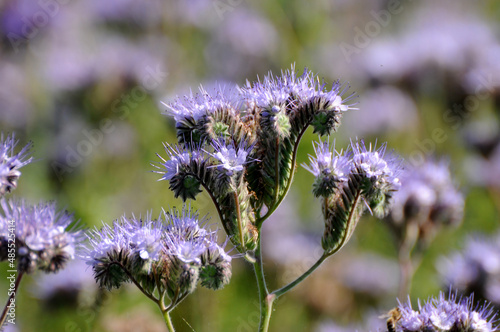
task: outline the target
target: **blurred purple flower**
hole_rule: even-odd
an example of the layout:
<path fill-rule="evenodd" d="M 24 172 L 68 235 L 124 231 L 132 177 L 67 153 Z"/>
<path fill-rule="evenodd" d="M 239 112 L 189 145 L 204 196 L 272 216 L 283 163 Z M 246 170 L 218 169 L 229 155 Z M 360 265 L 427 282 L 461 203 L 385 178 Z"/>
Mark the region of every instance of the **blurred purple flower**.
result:
<path fill-rule="evenodd" d="M 78 258 L 69 263 L 65 269 L 56 274 L 45 274 L 36 279 L 36 283 L 33 288 L 32 292 L 36 298 L 51 303 L 57 303 L 59 297 L 72 301 L 78 301 L 78 296 L 83 292 L 93 292 L 97 290 L 91 271 L 88 269 L 88 265 Z M 62 305 L 67 305 L 67 302 L 63 302 Z"/>
<path fill-rule="evenodd" d="M 356 112 L 356 116 L 346 117 L 343 121 L 343 125 L 349 128 L 351 135 L 355 134 L 363 136 L 369 134 L 403 132 L 414 129 L 418 120 L 418 116 L 416 106 L 411 97 L 399 89 L 389 86 L 382 86 L 367 91 L 361 96 L 360 100 L 361 108 Z"/>
<path fill-rule="evenodd" d="M 462 195 L 457 189 L 450 174 L 447 161 L 435 161 L 429 160 L 419 166 L 415 166 L 407 165 L 401 176 L 402 187 L 394 196 L 394 201 L 392 207 L 391 213 L 388 219 L 395 225 L 401 225 L 404 223 L 418 220 L 420 226 L 424 228 L 433 224 L 455 225 L 461 222 L 463 214 L 463 210 L 464 200 Z"/>
<path fill-rule="evenodd" d="M 41 203 L 37 205 L 30 206 L 23 200 L 16 201 L 3 199 L 0 203 L 3 211 L 0 217 L 0 232 L 2 260 L 7 259 L 7 245 L 10 228 L 14 229 L 18 259 L 18 270 L 27 273 L 31 273 L 38 269 L 47 272 L 56 272 L 64 268 L 69 261 L 74 258 L 76 249 L 83 240 L 82 231 L 75 229 L 73 217 L 65 212 L 56 212 L 56 203 Z"/>
<path fill-rule="evenodd" d="M 485 299 L 500 307 L 500 237 L 497 235 L 489 238 L 482 236 L 469 237 L 466 241 L 463 250 L 453 253 L 447 257 L 441 257 L 436 265 L 444 280 L 446 285 L 458 289 L 461 293 L 466 294 L 474 292 L 477 297 Z"/>

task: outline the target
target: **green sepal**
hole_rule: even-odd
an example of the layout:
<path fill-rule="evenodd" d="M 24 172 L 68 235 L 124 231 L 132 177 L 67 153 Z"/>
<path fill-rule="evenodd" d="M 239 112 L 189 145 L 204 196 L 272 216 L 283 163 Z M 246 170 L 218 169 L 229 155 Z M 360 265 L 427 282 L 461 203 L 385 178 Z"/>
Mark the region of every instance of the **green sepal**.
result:
<path fill-rule="evenodd" d="M 322 240 L 322 246 L 326 254 L 330 255 L 341 249 L 348 241 L 352 235 L 365 209 L 365 204 L 363 196 L 363 183 L 366 178 L 364 178 L 358 174 L 351 173 L 347 181 L 342 188 L 333 195 L 323 199 L 323 212 L 325 220 L 325 228 Z"/>

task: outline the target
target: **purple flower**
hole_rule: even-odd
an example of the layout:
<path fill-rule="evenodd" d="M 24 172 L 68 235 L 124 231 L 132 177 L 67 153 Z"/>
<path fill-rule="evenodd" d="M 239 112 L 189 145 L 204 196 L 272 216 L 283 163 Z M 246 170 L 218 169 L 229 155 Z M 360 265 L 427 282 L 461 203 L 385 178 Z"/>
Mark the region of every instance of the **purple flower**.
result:
<path fill-rule="evenodd" d="M 351 164 L 349 158 L 342 154 L 342 150 L 340 153 L 335 150 L 335 142 L 333 143 L 331 149 L 329 141 L 320 142 L 313 144 L 316 157 L 310 156 L 309 155 L 310 165 L 302 164 L 302 166 L 316 177 L 313 187 L 313 192 L 315 196 L 330 196 L 341 184 L 346 182 L 351 169 Z"/>
<path fill-rule="evenodd" d="M 212 155 L 220 164 L 216 165 L 219 170 L 224 173 L 228 176 L 231 176 L 235 173 L 239 173 L 243 171 L 244 167 L 249 161 L 248 156 L 253 147 L 252 145 L 247 145 L 245 141 L 241 141 L 241 143 L 237 146 L 233 143 L 227 144 L 223 140 L 213 141 L 212 145 L 214 149 L 214 153 Z"/>
<path fill-rule="evenodd" d="M 372 145 L 367 149 L 363 140 L 355 142 L 351 142 L 353 169 L 353 172 L 357 172 L 373 180 L 376 188 L 389 188 L 389 190 L 397 190 L 402 185 L 398 177 L 401 170 L 401 161 L 397 158 L 391 155 L 385 156 L 386 148 L 386 143 L 382 144 L 376 151 L 374 146 L 372 152 Z"/>
<path fill-rule="evenodd" d="M 271 72 L 261 81 L 256 82 L 252 85 L 248 80 L 245 87 L 240 88 L 243 97 L 251 105 L 255 105 L 262 108 L 270 108 L 275 105 L 299 104 L 312 102 L 316 98 L 321 98 L 327 104 L 329 109 L 339 112 L 346 111 L 352 108 L 353 104 L 346 104 L 351 97 L 343 99 L 342 96 L 346 90 L 340 82 L 335 82 L 329 90 L 325 88 L 325 84 L 321 83 L 319 78 L 306 68 L 301 76 L 297 76 L 294 65 L 291 69 L 282 72 L 280 77 L 275 77 Z"/>
<path fill-rule="evenodd" d="M 207 218 L 202 218 L 188 206 L 183 206 L 181 211 L 174 209 L 168 212 L 163 211 L 158 219 L 152 219 L 150 213 L 144 218 L 131 218 L 123 217 L 111 226 L 105 224 L 100 230 L 95 229 L 86 233 L 90 243 L 81 251 L 81 256 L 87 263 L 93 267 L 95 279 L 100 285 L 109 288 L 118 288 L 124 282 L 128 281 L 132 278 L 139 280 L 146 278 L 153 278 L 167 279 L 168 287 L 175 290 L 178 286 L 188 292 L 193 291 L 198 279 L 198 271 L 205 268 L 205 264 L 212 264 L 202 257 L 208 250 L 212 250 L 217 240 L 215 232 L 206 229 Z M 230 260 L 222 260 L 228 264 Z"/>
<path fill-rule="evenodd" d="M 69 304 L 77 305 L 80 295 L 85 295 L 94 293 L 97 289 L 91 272 L 83 261 L 79 259 L 75 259 L 68 264 L 65 269 L 55 274 L 45 274 L 37 278 L 34 286 L 32 290 L 33 295 L 37 298 L 44 301 L 44 305 L 57 305 L 66 306 Z"/>
<path fill-rule="evenodd" d="M 441 224 L 448 225 L 455 225 L 460 222 L 462 218 L 464 201 L 463 196 L 457 189 L 454 183 L 449 170 L 448 163 L 444 161 L 435 161 L 429 160 L 418 166 L 407 166 L 401 175 L 401 179 L 402 185 L 400 189 L 394 196 L 394 202 L 389 220 L 396 225 L 401 225 L 405 222 L 409 222 L 413 220 L 418 220 L 420 224 L 435 225 Z"/>
<path fill-rule="evenodd" d="M 6 193 L 17 187 L 17 181 L 21 174 L 19 170 L 22 167 L 30 163 L 33 159 L 32 157 L 28 157 L 30 153 L 31 144 L 28 144 L 21 149 L 18 153 L 14 153 L 14 150 L 19 141 L 15 139 L 15 135 L 8 136 L 4 139 L 3 132 L 0 137 L 0 197 Z"/>
<path fill-rule="evenodd" d="M 157 155 L 162 161 L 162 163 L 159 163 L 159 166 L 154 164 L 152 165 L 160 170 L 154 172 L 165 175 L 159 180 L 171 180 L 178 172 L 181 165 L 189 163 L 191 159 L 191 151 L 186 148 L 182 148 L 178 146 L 172 146 L 166 143 L 164 145 L 165 150 L 169 156 L 169 160 L 163 159 L 158 153 Z"/>
<path fill-rule="evenodd" d="M 500 305 L 500 240 L 497 233 L 496 237 L 490 238 L 482 236 L 469 237 L 465 242 L 465 246 L 461 252 L 454 252 L 448 257 L 443 257 L 438 261 L 436 265 L 444 280 L 445 285 L 458 289 L 459 292 L 466 294 L 474 291 L 477 297 L 486 299 L 492 302 L 496 305 Z"/>
<path fill-rule="evenodd" d="M 176 100 L 170 103 L 164 103 L 162 104 L 168 108 L 165 114 L 173 117 L 178 123 L 186 119 L 191 119 L 195 122 L 197 122 L 203 117 L 220 109 L 226 109 L 235 110 L 235 105 L 231 100 L 229 91 L 222 87 L 215 89 L 214 94 L 210 94 L 201 86 L 199 87 L 200 93 L 196 94 L 190 93 L 190 95 L 186 95 L 182 101 L 178 96 Z"/>
<path fill-rule="evenodd" d="M 487 304 L 480 306 L 473 306 L 473 296 L 458 299 L 452 293 L 447 300 L 442 291 L 437 298 L 432 298 L 422 305 L 419 304 L 419 311 L 413 311 L 410 301 L 406 303 L 400 303 L 398 307 L 401 316 L 395 321 L 396 331 L 401 332 L 446 331 L 469 332 L 486 332 L 495 331 L 496 327 L 493 326 L 496 316 Z"/>
<path fill-rule="evenodd" d="M 38 269 L 47 272 L 56 272 L 63 268 L 69 260 L 74 258 L 76 247 L 82 242 L 82 233 L 73 227 L 69 228 L 74 221 L 72 216 L 64 212 L 57 212 L 55 202 L 41 204 L 30 206 L 24 200 L 16 201 L 3 199 L 0 203 L 4 212 L 0 217 L 0 233 L 2 260 L 6 259 L 8 239 L 12 231 L 15 235 L 18 258 L 18 269 L 24 272 L 31 273 Z"/>
<path fill-rule="evenodd" d="M 86 234 L 89 241 L 88 245 L 84 247 L 81 256 L 89 265 L 94 266 L 98 265 L 101 260 L 115 253 L 120 253 L 125 256 L 130 256 L 137 254 L 143 261 L 152 260 L 158 260 L 162 248 L 161 243 L 165 230 L 165 226 L 161 220 L 157 220 L 151 219 L 151 215 L 147 214 L 145 218 L 128 218 L 124 216 L 119 220 L 115 221 L 112 226 L 104 224 L 100 230 L 96 228 L 91 230 Z"/>
<path fill-rule="evenodd" d="M 349 159 L 340 152 L 340 153 L 335 150 L 335 140 L 330 149 L 330 141 L 325 141 L 323 142 L 317 142 L 313 144 L 316 157 L 309 155 L 310 165 L 302 164 L 302 166 L 316 177 L 323 175 L 332 175 L 336 177 L 340 183 L 347 180 L 347 175 L 350 171 Z"/>

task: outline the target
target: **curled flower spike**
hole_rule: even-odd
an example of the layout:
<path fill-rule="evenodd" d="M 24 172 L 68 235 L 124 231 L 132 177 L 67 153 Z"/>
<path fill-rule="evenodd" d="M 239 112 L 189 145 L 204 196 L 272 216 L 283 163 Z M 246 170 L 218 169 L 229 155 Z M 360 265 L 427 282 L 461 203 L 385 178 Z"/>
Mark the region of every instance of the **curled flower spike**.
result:
<path fill-rule="evenodd" d="M 313 185 L 313 194 L 317 197 L 323 196 L 326 197 L 332 195 L 337 188 L 343 183 L 347 181 L 347 176 L 351 170 L 350 169 L 350 160 L 340 152 L 336 152 L 335 147 L 335 142 L 333 143 L 331 149 L 329 141 L 320 142 L 315 143 L 314 148 L 316 157 L 310 156 L 309 155 L 310 165 L 302 164 L 303 167 L 314 175 L 316 179 Z"/>
<path fill-rule="evenodd" d="M 174 102 L 162 104 L 167 108 L 165 114 L 173 117 L 177 122 L 181 122 L 187 119 L 191 119 L 197 122 L 204 116 L 223 108 L 233 109 L 235 107 L 228 96 L 228 92 L 224 87 L 220 87 L 214 91 L 214 94 L 209 94 L 201 85 L 198 93 L 194 95 L 191 91 L 190 95 L 184 96 L 183 101 L 178 97 Z"/>
<path fill-rule="evenodd" d="M 401 161 L 396 157 L 389 155 L 385 155 L 387 144 L 385 143 L 380 146 L 376 151 L 374 146 L 373 151 L 371 143 L 368 149 L 362 139 L 361 141 L 351 142 L 353 168 L 359 173 L 363 174 L 374 181 L 374 187 L 379 188 L 387 188 L 387 190 L 397 190 L 401 185 L 400 181 L 398 177 L 401 171 Z"/>
<path fill-rule="evenodd" d="M 392 156 L 385 156 L 385 145 L 373 152 L 372 148 L 366 149 L 363 141 L 355 143 L 351 143 L 350 149 L 344 154 L 335 152 L 334 148 L 330 150 L 328 142 L 320 142 L 315 146 L 316 158 L 310 156 L 311 166 L 304 166 L 317 177 L 313 186 L 313 192 L 317 197 L 321 196 L 323 213 L 325 220 L 325 228 L 322 240 L 322 246 L 328 256 L 341 249 L 350 238 L 366 207 L 369 207 L 376 217 L 384 217 L 388 211 L 393 192 L 399 188 L 399 180 L 397 176 L 400 172 L 398 159 Z"/>
<path fill-rule="evenodd" d="M 206 173 L 210 165 L 208 162 L 208 155 L 196 146 L 181 147 L 164 144 L 165 150 L 169 156 L 168 160 L 158 155 L 162 162 L 151 165 L 159 170 L 153 171 L 164 176 L 159 180 L 168 180 L 170 183 L 170 189 L 173 190 L 175 197 L 181 196 L 183 200 L 194 199 L 201 191 L 201 179 L 207 179 Z"/>
<path fill-rule="evenodd" d="M 15 139 L 15 135 L 8 136 L 4 139 L 3 132 L 0 137 L 0 197 L 11 191 L 13 189 L 17 187 L 17 182 L 21 174 L 19 170 L 22 167 L 32 162 L 33 158 L 32 157 L 28 157 L 30 153 L 29 151 L 32 145 L 30 143 L 23 147 L 18 153 L 14 153 L 14 150 L 19 141 Z"/>
<path fill-rule="evenodd" d="M 132 281 L 144 292 L 152 298 L 155 288 L 160 292 L 166 291 L 170 299 L 175 302 L 195 289 L 197 283 L 200 279 L 200 271 L 206 268 L 210 269 L 214 263 L 218 269 L 230 268 L 230 259 L 225 259 L 215 262 L 206 258 L 212 252 L 217 240 L 215 232 L 205 229 L 207 218 L 202 218 L 189 207 L 185 206 L 179 211 L 174 209 L 168 212 L 163 212 L 158 219 L 152 219 L 150 213 L 144 218 L 131 218 L 123 217 L 111 226 L 104 224 L 100 230 L 96 229 L 89 231 L 87 235 L 89 241 L 87 246 L 82 249 L 81 256 L 93 269 L 96 282 L 102 287 L 110 289 L 120 287 L 122 283 Z M 215 275 L 211 273 L 212 283 L 203 282 L 208 276 L 201 274 L 202 285 L 209 287 L 214 283 L 222 287 L 229 282 L 230 272 Z M 226 255 L 222 249 L 221 256 Z"/>
<path fill-rule="evenodd" d="M 47 272 L 56 272 L 64 268 L 67 262 L 74 258 L 76 247 L 83 241 L 82 232 L 73 227 L 69 228 L 74 222 L 73 217 L 65 212 L 57 212 L 55 202 L 41 204 L 30 206 L 23 200 L 16 201 L 3 199 L 0 203 L 4 212 L 0 216 L 0 228 L 1 260 L 7 259 L 8 238 L 13 228 L 15 236 L 15 241 L 18 260 L 18 268 L 20 272 L 30 273 L 40 270 Z"/>
<path fill-rule="evenodd" d="M 190 144 L 193 142 L 200 144 L 205 141 L 212 139 L 216 136 L 225 135 L 236 132 L 241 131 L 241 124 L 237 110 L 237 101 L 233 101 L 233 92 L 229 89 L 222 87 L 215 89 L 213 93 L 209 94 L 204 88 L 200 86 L 200 93 L 195 95 L 191 92 L 190 96 L 185 96 L 183 102 L 178 98 L 173 102 L 168 104 L 164 104 L 167 108 L 166 114 L 174 117 L 176 121 L 177 136 L 180 144 Z"/>
<path fill-rule="evenodd" d="M 180 167 L 184 164 L 188 164 L 191 159 L 191 150 L 177 146 L 172 146 L 164 142 L 164 147 L 170 159 L 168 160 L 165 159 L 158 154 L 156 155 L 163 161 L 159 165 L 164 167 L 162 168 L 154 164 L 152 165 L 160 170 L 155 172 L 160 174 L 164 174 L 160 180 L 170 180 L 178 174 Z"/>
<path fill-rule="evenodd" d="M 353 104 L 345 104 L 351 97 L 343 100 L 342 95 L 345 91 L 338 82 L 334 83 L 330 90 L 325 89 L 326 85 L 320 82 L 319 78 L 306 68 L 301 76 L 297 76 L 294 64 L 290 69 L 281 72 L 281 76 L 276 77 L 270 72 L 265 76 L 263 81 L 259 80 L 252 85 L 248 80 L 245 87 L 240 88 L 243 97 L 249 103 L 262 108 L 271 108 L 276 105 L 284 105 L 310 102 L 315 98 L 322 98 L 326 104 L 328 104 L 330 109 L 334 109 L 338 111 L 346 111 L 352 108 Z"/>
<path fill-rule="evenodd" d="M 458 299 L 452 293 L 447 300 L 442 291 L 437 298 L 432 298 L 419 307 L 418 311 L 413 310 L 409 298 L 407 303 L 400 303 L 398 307 L 399 315 L 392 320 L 393 330 L 399 332 L 422 332 L 427 331 L 458 332 L 485 332 L 496 331 L 495 320 L 496 322 L 496 315 L 487 303 L 481 306 L 474 306 L 473 301 L 473 296 Z"/>
<path fill-rule="evenodd" d="M 380 218 L 386 216 L 389 212 L 393 194 L 400 188 L 401 184 L 399 177 L 401 170 L 401 160 L 396 156 L 389 154 L 386 155 L 386 143 L 382 144 L 377 150 L 370 144 L 369 148 L 366 148 L 364 140 L 355 142 L 351 142 L 351 149 L 353 168 L 352 172 L 363 178 L 363 186 L 364 196 L 373 214 Z"/>

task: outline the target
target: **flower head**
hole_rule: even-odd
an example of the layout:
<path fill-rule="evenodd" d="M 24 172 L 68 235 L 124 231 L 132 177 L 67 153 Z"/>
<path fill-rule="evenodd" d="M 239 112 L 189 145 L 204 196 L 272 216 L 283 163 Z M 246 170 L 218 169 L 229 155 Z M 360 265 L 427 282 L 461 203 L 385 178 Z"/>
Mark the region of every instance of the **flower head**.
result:
<path fill-rule="evenodd" d="M 81 231 L 69 227 L 74 222 L 73 217 L 65 212 L 58 212 L 54 202 L 30 206 L 23 200 L 16 201 L 12 200 L 2 200 L 0 203 L 4 212 L 0 217 L 0 238 L 2 249 L 2 260 L 7 258 L 7 250 L 8 238 L 13 229 L 15 236 L 16 249 L 19 256 L 18 269 L 24 272 L 31 273 L 38 269 L 47 272 L 56 272 L 63 268 L 69 260 L 74 258 L 76 248 L 82 241 Z"/>
<path fill-rule="evenodd" d="M 83 261 L 77 258 L 69 263 L 65 269 L 55 274 L 45 274 L 36 278 L 36 282 L 32 290 L 33 295 L 37 298 L 43 301 L 44 305 L 58 307 L 77 306 L 80 299 L 82 299 L 82 295 L 93 294 L 97 289 L 91 272 Z"/>
<path fill-rule="evenodd" d="M 200 176 L 199 172 L 203 172 L 207 166 L 208 156 L 204 151 L 200 149 L 198 145 L 192 145 L 184 147 L 176 146 L 172 146 L 168 144 L 164 144 L 165 150 L 169 156 L 168 160 L 157 154 L 161 161 L 160 163 L 151 165 L 157 168 L 154 172 L 164 175 L 160 180 L 168 180 L 170 183 L 170 188 L 174 191 L 175 197 L 181 196 L 185 201 L 188 197 L 194 199 L 201 191 L 201 184 L 198 176 Z"/>
<path fill-rule="evenodd" d="M 302 166 L 316 177 L 313 187 L 313 192 L 315 196 L 329 196 L 343 183 L 347 181 L 347 177 L 351 170 L 350 160 L 340 152 L 335 151 L 335 142 L 332 144 L 331 149 L 329 141 L 320 142 L 315 143 L 314 148 L 316 157 L 310 156 L 309 155 L 310 165 L 304 164 Z"/>
<path fill-rule="evenodd" d="M 193 292 L 199 277 L 199 271 L 212 262 L 203 258 L 207 251 L 215 245 L 217 240 L 215 233 L 206 229 L 207 218 L 202 218 L 188 206 L 183 206 L 181 211 L 174 209 L 162 213 L 158 219 L 152 219 L 150 213 L 144 218 L 131 218 L 123 217 L 111 226 L 104 224 L 100 230 L 94 229 L 87 233 L 89 244 L 82 250 L 81 257 L 94 269 L 94 277 L 99 284 L 109 289 L 120 287 L 122 283 L 132 280 L 145 280 L 146 284 L 152 280 L 163 280 L 170 294 L 175 298 L 175 292 L 179 287 L 185 293 Z M 148 284 L 154 289 L 154 284 Z"/>
<path fill-rule="evenodd" d="M 84 260 L 95 269 L 105 260 L 119 256 L 136 259 L 136 264 L 145 263 L 149 260 L 153 261 L 158 259 L 162 250 L 161 241 L 165 230 L 165 226 L 161 220 L 152 219 L 150 214 L 147 214 L 145 218 L 136 218 L 134 215 L 131 219 L 123 216 L 111 226 L 104 224 L 100 230 L 96 228 L 91 230 L 86 234 L 90 244 L 83 248 L 81 255 Z"/>
<path fill-rule="evenodd" d="M 389 190 L 398 190 L 401 184 L 398 177 L 401 171 L 401 161 L 391 155 L 385 155 L 386 149 L 386 143 L 382 144 L 376 151 L 374 146 L 372 151 L 372 144 L 367 149 L 363 140 L 361 141 L 351 142 L 353 170 L 371 179 L 374 183 L 374 187 L 379 188 L 386 188 Z"/>
<path fill-rule="evenodd" d="M 14 150 L 18 142 L 15 138 L 14 134 L 8 136 L 4 139 L 3 132 L 0 137 L 0 197 L 11 191 L 12 189 L 17 187 L 17 181 L 21 174 L 19 170 L 22 167 L 30 163 L 33 159 L 32 157 L 28 157 L 30 153 L 31 144 L 28 144 L 21 149 L 18 153 L 14 153 Z"/>
<path fill-rule="evenodd" d="M 342 95 L 345 91 L 338 82 L 334 83 L 330 90 L 325 89 L 325 84 L 321 83 L 319 78 L 306 68 L 302 75 L 298 76 L 295 70 L 295 66 L 293 64 L 290 70 L 282 71 L 280 77 L 274 76 L 271 72 L 261 81 L 259 80 L 252 85 L 248 80 L 245 87 L 240 88 L 243 97 L 249 103 L 262 108 L 270 109 L 276 105 L 280 106 L 290 104 L 290 106 L 297 106 L 302 103 L 307 103 L 316 98 L 322 98 L 327 105 L 329 109 L 337 111 L 346 111 L 352 108 L 352 105 L 344 103 L 351 98 L 343 100 Z"/>
<path fill-rule="evenodd" d="M 464 248 L 459 252 L 454 252 L 450 256 L 439 259 L 436 265 L 443 278 L 445 286 L 453 287 L 463 294 L 474 292 L 478 298 L 484 298 L 498 306 L 500 303 L 500 239 L 498 234 L 493 237 L 477 236 L 473 236 L 466 239 Z"/>
<path fill-rule="evenodd" d="M 400 303 L 399 308 L 400 316 L 395 323 L 397 332 L 402 332 L 445 331 L 470 332 L 486 332 L 495 331 L 494 323 L 496 316 L 487 304 L 477 307 L 473 305 L 473 297 L 459 298 L 452 294 L 446 299 L 442 291 L 437 298 L 432 298 L 422 305 L 419 305 L 419 311 L 413 311 L 410 301 L 406 303 Z"/>
<path fill-rule="evenodd" d="M 187 119 L 191 119 L 195 122 L 197 122 L 205 116 L 219 109 L 234 109 L 235 105 L 228 96 L 228 91 L 226 91 L 224 87 L 220 87 L 214 91 L 214 94 L 209 94 L 201 85 L 198 93 L 194 95 L 191 91 L 190 95 L 184 96 L 183 100 L 177 97 L 176 101 L 169 103 L 163 103 L 167 108 L 166 114 L 174 117 L 177 122 L 180 122 Z"/>
<path fill-rule="evenodd" d="M 430 236 L 429 231 L 440 225 L 456 225 L 462 221 L 464 200 L 462 195 L 455 185 L 450 173 L 448 163 L 444 161 L 438 161 L 428 160 L 421 165 L 417 166 L 407 166 L 401 175 L 401 179 L 402 185 L 399 191 L 395 194 L 389 221 L 395 225 L 401 226 L 407 223 L 415 221 L 427 232 L 420 232 L 425 236 Z"/>

